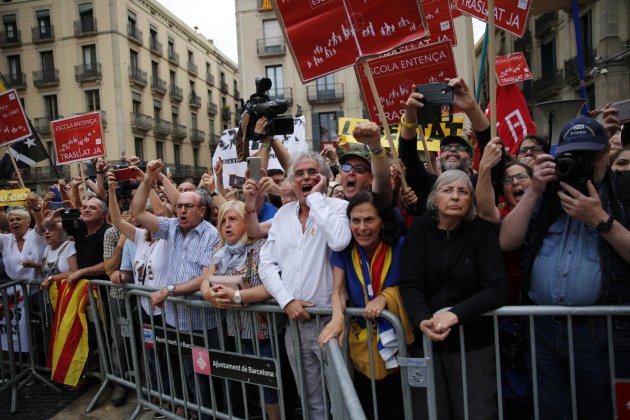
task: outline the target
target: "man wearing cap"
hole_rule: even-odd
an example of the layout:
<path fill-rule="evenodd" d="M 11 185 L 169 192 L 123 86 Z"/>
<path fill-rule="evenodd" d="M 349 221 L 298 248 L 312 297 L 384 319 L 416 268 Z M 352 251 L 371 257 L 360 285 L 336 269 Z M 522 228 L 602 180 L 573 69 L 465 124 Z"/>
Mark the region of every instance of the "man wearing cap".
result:
<path fill-rule="evenodd" d="M 359 151 L 346 153 L 340 157 L 341 179 L 340 183 L 343 185 L 345 198 L 349 200 L 359 193 L 371 190 L 379 195 L 388 203 L 392 201 L 393 194 L 391 185 L 389 164 L 385 150 L 381 144 L 380 131 L 374 122 L 359 123 L 353 131 L 352 135 L 359 142 L 367 146 L 368 151 Z"/>
<path fill-rule="evenodd" d="M 416 134 L 418 109 L 424 108 L 423 95 L 414 91 L 405 102 L 400 103 L 405 106 L 405 111 L 401 121 L 401 130 L 399 146 L 399 155 L 407 169 L 406 178 L 409 185 L 415 192 L 418 197 L 417 210 L 422 214 L 426 208 L 426 200 L 438 175 L 427 172 L 417 153 L 417 138 Z M 479 142 L 480 150 L 483 150 L 490 139 L 490 124 L 484 113 L 479 106 L 464 80 L 456 77 L 448 82 L 454 93 L 453 106 L 467 114 Z M 455 135 L 448 135 L 440 141 L 440 166 L 442 172 L 451 169 L 458 169 L 470 174 L 474 185 L 476 180 L 472 172 L 473 157 L 474 153 L 471 145 L 465 138 Z"/>
<path fill-rule="evenodd" d="M 541 305 L 580 306 L 591 305 L 630 305 L 630 213 L 620 205 L 613 188 L 612 174 L 607 167 L 609 144 L 605 128 L 592 118 L 580 116 L 562 127 L 557 148 L 558 159 L 546 154 L 537 156 L 532 184 L 517 205 L 503 221 L 500 234 L 500 244 L 504 250 L 513 250 L 524 245 L 524 260 L 522 278 L 522 297 L 525 303 Z M 572 321 L 573 349 L 577 406 L 576 418 L 613 418 L 606 318 L 602 317 L 574 317 Z M 567 317 L 542 316 L 535 319 L 535 335 L 539 405 L 541 418 L 571 418 L 571 389 Z M 630 331 L 627 318 L 612 317 L 612 325 L 615 360 L 615 377 L 630 377 Z M 567 171 L 572 166 L 576 171 Z"/>

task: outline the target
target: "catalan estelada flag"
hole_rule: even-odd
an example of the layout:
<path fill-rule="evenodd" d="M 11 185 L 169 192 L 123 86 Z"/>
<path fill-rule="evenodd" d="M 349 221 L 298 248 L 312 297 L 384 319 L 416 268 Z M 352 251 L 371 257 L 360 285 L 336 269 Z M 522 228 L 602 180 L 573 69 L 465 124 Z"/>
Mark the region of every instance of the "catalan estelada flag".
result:
<path fill-rule="evenodd" d="M 89 352 L 87 322 L 85 308 L 89 304 L 88 291 L 88 280 L 81 280 L 74 286 L 69 285 L 65 279 L 60 282 L 54 282 L 50 288 L 50 299 L 54 309 L 53 326 L 48 354 L 48 366 L 51 370 L 51 379 L 56 382 L 72 386 L 76 386 L 82 374 Z"/>

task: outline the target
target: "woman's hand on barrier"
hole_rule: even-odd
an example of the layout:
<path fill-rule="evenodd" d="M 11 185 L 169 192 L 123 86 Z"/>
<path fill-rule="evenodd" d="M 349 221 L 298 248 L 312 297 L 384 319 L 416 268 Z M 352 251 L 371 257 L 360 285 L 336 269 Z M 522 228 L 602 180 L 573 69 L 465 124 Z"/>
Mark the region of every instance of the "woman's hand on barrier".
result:
<path fill-rule="evenodd" d="M 364 309 L 363 314 L 364 317 L 372 321 L 380 316 L 381 313 L 386 306 L 386 299 L 381 294 L 372 300 L 368 302 Z"/>
<path fill-rule="evenodd" d="M 73 286 L 83 277 L 83 273 L 80 269 L 78 270 L 73 272 L 68 275 L 67 280 L 68 284 L 72 286 Z"/>
<path fill-rule="evenodd" d="M 324 347 L 327 342 L 333 338 L 338 337 L 339 345 L 342 346 L 344 338 L 345 330 L 345 322 L 344 317 L 339 317 L 337 320 L 334 316 L 331 320 L 324 328 L 321 332 L 319 338 L 319 343 L 321 347 Z"/>
<path fill-rule="evenodd" d="M 443 326 L 440 333 L 437 332 L 437 322 L 436 324 L 433 318 L 431 319 L 425 320 L 420 323 L 420 328 L 422 332 L 426 335 L 433 341 L 441 341 L 445 340 L 448 336 L 450 332 L 450 328 L 443 331 Z"/>
<path fill-rule="evenodd" d="M 234 292 L 232 289 L 232 298 L 229 298 L 229 292 L 231 289 L 227 288 L 222 285 L 215 285 L 210 287 L 208 292 L 209 298 L 208 300 L 210 301 L 212 305 L 218 308 L 224 308 L 228 306 L 228 304 L 233 303 Z"/>

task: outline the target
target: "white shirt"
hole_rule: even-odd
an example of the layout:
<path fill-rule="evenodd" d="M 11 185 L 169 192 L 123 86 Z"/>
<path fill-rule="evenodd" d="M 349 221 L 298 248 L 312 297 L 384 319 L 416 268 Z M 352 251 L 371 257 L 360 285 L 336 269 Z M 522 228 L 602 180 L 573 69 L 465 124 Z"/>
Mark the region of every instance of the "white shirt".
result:
<path fill-rule="evenodd" d="M 71 241 L 66 241 L 58 246 L 55 250 L 51 249 L 49 245 L 45 248 L 44 256 L 45 255 L 43 262 L 43 269 L 49 263 L 57 263 L 57 267 L 60 273 L 66 272 L 70 270 L 68 259 L 71 256 L 76 254 L 75 242 Z"/>
<path fill-rule="evenodd" d="M 135 283 L 151 287 L 161 288 L 169 284 L 168 267 L 168 241 L 159 239 L 150 244 L 145 238 L 146 230 L 137 228 L 136 231 L 134 241 L 136 245 L 136 251 L 133 263 L 133 274 Z M 161 309 L 157 308 L 153 309 L 148 298 L 141 298 L 142 306 L 146 313 L 157 315 L 161 313 Z"/>
<path fill-rule="evenodd" d="M 266 242 L 261 250 L 259 274 L 265 287 L 283 309 L 293 299 L 308 301 L 319 307 L 330 307 L 333 282 L 332 266 L 330 262 L 331 252 L 344 250 L 352 238 L 348 219 L 346 215 L 347 201 L 328 197 L 320 193 L 309 194 L 306 200 L 310 210 L 304 233 L 298 216 L 300 207 L 299 202 L 295 201 L 282 206 L 276 214 Z"/>
<path fill-rule="evenodd" d="M 22 265 L 20 261 L 29 260 L 38 263 L 42 261 L 46 244 L 45 239 L 36 233 L 33 229 L 29 229 L 24 236 L 24 243 L 21 252 L 18 248 L 17 241 L 14 234 L 0 234 L 0 252 L 2 256 L 6 273 L 11 280 L 40 280 L 40 272 L 34 268 L 27 268 Z"/>

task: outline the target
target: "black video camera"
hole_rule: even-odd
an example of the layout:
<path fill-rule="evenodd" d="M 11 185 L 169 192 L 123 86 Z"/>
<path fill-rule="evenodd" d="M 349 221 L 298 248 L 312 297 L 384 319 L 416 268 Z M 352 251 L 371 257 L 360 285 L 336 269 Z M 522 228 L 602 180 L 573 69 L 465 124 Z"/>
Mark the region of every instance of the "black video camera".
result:
<path fill-rule="evenodd" d="M 554 161 L 556 164 L 556 173 L 558 177 L 558 181 L 564 182 L 588 196 L 587 181 L 593 179 L 594 171 L 593 161 L 594 157 L 592 152 L 581 151 L 559 153 Z"/>
<path fill-rule="evenodd" d="M 252 138 L 254 136 L 256 123 L 262 116 L 266 117 L 268 121 L 265 130 L 265 136 L 286 135 L 294 133 L 294 125 L 293 118 L 287 117 L 277 117 L 287 111 L 288 105 L 286 100 L 271 100 L 266 93 L 272 86 L 272 82 L 269 78 L 263 77 L 256 77 L 255 81 L 256 87 L 256 91 L 243 106 L 241 114 L 248 113 L 250 116 L 247 131 L 248 137 Z"/>

